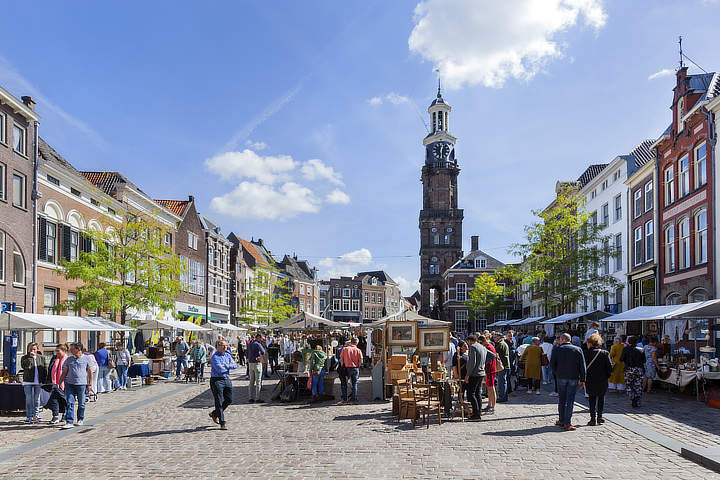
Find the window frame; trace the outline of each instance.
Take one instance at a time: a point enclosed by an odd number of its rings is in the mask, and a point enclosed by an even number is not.
[[[614,254],[615,262],[615,272],[622,271],[622,233],[616,234],[614,239],[615,241],[615,250]]]
[[[7,145],[7,116],[4,112],[0,112],[0,142]]]
[[[653,195],[654,191],[653,180],[649,180],[643,187],[644,195],[644,211],[647,212],[651,210],[654,206],[654,197]]]
[[[654,220],[650,220],[645,223],[644,230],[645,230],[644,241],[645,241],[644,248],[644,258],[646,262],[654,259]]]
[[[5,254],[6,250],[5,246],[7,237],[4,231],[0,230],[0,283],[5,283],[6,262],[5,261],[6,257]]]
[[[601,212],[603,224],[604,226],[608,226],[610,217],[609,214],[609,203],[606,203],[601,206]]]
[[[642,257],[643,259],[642,250],[643,242],[644,238],[643,233],[643,227],[635,227],[633,237],[634,241],[633,246],[634,265],[637,266],[643,264]]]
[[[27,157],[27,129],[15,122],[13,124],[13,142],[12,147],[15,152]],[[22,133],[21,138],[22,136],[21,150],[17,149],[18,140],[16,137],[16,129]]]
[[[707,235],[708,227],[707,210],[704,208],[695,213],[694,217],[695,237],[695,265],[697,265],[708,262],[708,250]],[[699,225],[699,220],[701,216],[704,216],[704,228],[701,229]],[[704,245],[704,256],[701,249]]]
[[[7,168],[4,163],[0,163],[0,200],[6,200],[7,194],[7,177],[6,172],[7,174]]]
[[[678,222],[679,230],[679,245],[678,252],[679,256],[678,261],[678,269],[683,270],[688,268],[691,266],[690,261],[691,257],[690,242],[690,221],[689,217],[684,217]],[[683,237],[683,225],[687,224],[686,235]]]
[[[690,155],[686,154],[678,160],[678,180],[679,190],[678,199],[686,196],[691,192],[690,185],[690,161],[689,156]]]
[[[643,212],[643,192],[641,188],[638,188],[633,195],[633,214],[634,218],[638,218]]]
[[[465,302],[467,299],[467,283],[463,282],[460,282],[455,284],[455,300],[459,302]]]
[[[703,143],[694,148],[694,157],[695,161],[693,162],[694,166],[695,188],[699,188],[707,184],[707,143],[703,141]],[[701,160],[698,157],[698,153],[700,149],[704,149],[704,155]],[[702,184],[700,181],[702,177]]]
[[[664,174],[665,194],[664,203],[666,207],[671,204],[675,201],[674,182],[675,179],[674,174],[674,165],[670,165],[669,167],[664,170]]]
[[[614,199],[614,222],[619,222],[622,218],[622,194],[618,194]]]
[[[666,227],[664,231],[665,251],[665,269],[666,273],[674,272],[677,268],[677,262],[675,244],[675,224],[671,224]]]
[[[19,208],[23,209],[27,208],[27,176],[17,171],[13,171],[13,192],[12,205]],[[16,178],[20,180],[20,187],[21,194],[20,198],[21,204],[16,203],[17,189],[15,183]]]

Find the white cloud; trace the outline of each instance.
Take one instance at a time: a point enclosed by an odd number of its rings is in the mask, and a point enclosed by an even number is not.
[[[564,56],[556,38],[557,34],[577,25],[581,17],[584,24],[597,30],[605,25],[607,17],[604,7],[604,0],[517,0],[513,2],[501,2],[493,0],[425,0],[416,5],[414,18],[415,24],[408,41],[409,49],[431,62],[440,72],[445,85],[450,89],[480,84],[490,87],[501,87],[510,78],[529,80],[543,68],[549,61]]]
[[[648,76],[648,80],[652,80],[663,77],[668,76],[674,75],[675,72],[671,69],[662,69]]]
[[[294,169],[297,164],[290,155],[268,156],[262,156],[249,149],[245,149],[241,152],[233,151],[220,154],[206,160],[205,165],[212,172],[217,174],[224,180],[250,178],[262,183],[269,184],[288,179],[286,173]]]
[[[306,180],[314,180],[325,179],[336,185],[344,185],[341,174],[333,169],[333,167],[326,165],[319,159],[311,159],[303,164],[301,168],[301,172]]]
[[[216,212],[239,218],[251,218],[260,219],[283,220],[294,217],[302,213],[315,213],[319,211],[320,202],[311,190],[296,183],[290,182],[285,183],[277,189],[270,185],[254,182],[241,182],[233,191],[226,194],[212,199],[209,206]]]
[[[367,100],[368,103],[373,106],[377,106],[381,105],[386,102],[396,105],[410,103],[411,101],[409,97],[393,92],[391,92],[383,96],[379,96],[373,97]]]
[[[392,278],[398,283],[400,289],[403,296],[408,297],[412,295],[416,290],[419,290],[420,286],[419,282],[416,280],[408,280],[402,276],[396,276]]]
[[[333,204],[350,204],[350,197],[344,192],[338,189],[334,189],[333,191],[326,196],[326,202]]]
[[[245,145],[249,147],[253,150],[258,151],[264,150],[267,146],[268,145],[264,142],[260,141],[256,142],[251,140],[246,140]]]
[[[353,276],[359,271],[372,264],[373,261],[371,252],[365,248],[360,249],[343,254],[339,257],[328,257],[319,261],[318,264],[322,269],[322,278],[333,278],[343,276]]]

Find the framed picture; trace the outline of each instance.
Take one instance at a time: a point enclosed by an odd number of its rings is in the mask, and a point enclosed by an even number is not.
[[[446,351],[449,349],[450,331],[450,327],[444,327],[440,328],[425,328],[419,329],[419,334],[420,338],[419,349],[422,352],[437,352]]]
[[[417,326],[417,322],[412,321],[392,322],[386,322],[387,332],[386,344],[392,346],[417,346],[417,334],[418,330]]]

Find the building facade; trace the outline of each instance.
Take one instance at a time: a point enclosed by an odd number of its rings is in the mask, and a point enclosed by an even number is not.
[[[206,242],[207,274],[205,289],[207,293],[207,305],[209,320],[224,323],[230,322],[230,305],[231,301],[230,292],[232,273],[230,269],[230,251],[233,244],[221,232],[221,228],[204,215],[199,216]]]
[[[316,277],[317,277],[317,270],[311,267],[307,261],[302,260],[298,260],[296,256],[285,255],[282,260],[278,263],[278,267],[287,275],[288,281],[288,290],[291,296],[291,302],[296,308],[296,313],[306,312],[319,315],[319,295]]]
[[[329,305],[328,313],[325,318],[335,321],[352,322],[361,323],[363,320],[361,308],[362,294],[363,287],[361,279],[354,277],[342,277],[329,280],[329,295],[328,299]]]
[[[432,127],[430,133],[424,138],[425,160],[422,170],[421,181],[423,186],[422,207],[419,216],[420,244],[420,256],[421,314],[439,319],[442,314],[443,273],[462,257],[462,230],[463,210],[458,208],[457,178],[460,171],[455,152],[456,138],[449,133],[450,105],[445,102],[438,87],[437,96],[428,109]]]

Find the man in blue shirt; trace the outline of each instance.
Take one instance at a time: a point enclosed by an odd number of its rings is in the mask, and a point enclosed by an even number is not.
[[[214,397],[215,409],[209,414],[215,423],[220,423],[220,430],[227,430],[227,427],[224,416],[224,411],[232,402],[232,384],[229,375],[230,370],[238,368],[232,356],[227,350],[229,346],[225,340],[220,340],[217,345],[217,350],[212,356],[210,361],[211,365],[211,373],[210,386]]]
[[[262,363],[263,357],[266,353],[262,334],[258,333],[253,341],[248,346],[247,353],[247,357],[249,368],[249,403],[263,402],[260,395],[262,384]]]

